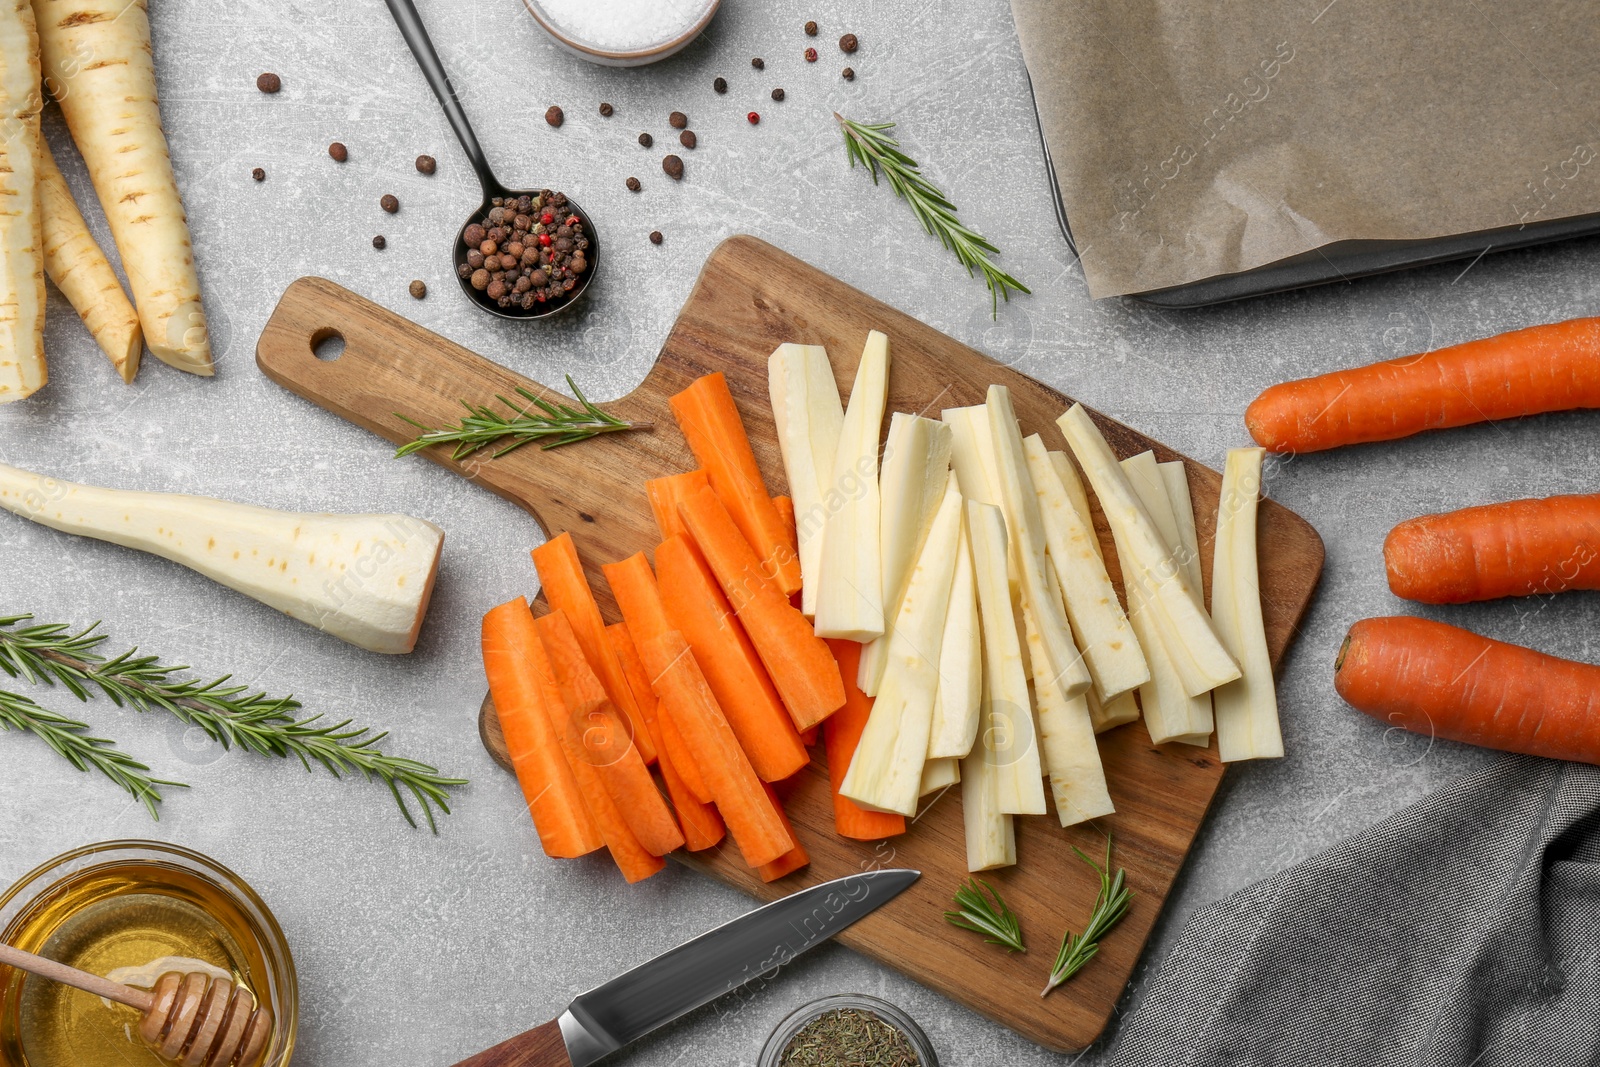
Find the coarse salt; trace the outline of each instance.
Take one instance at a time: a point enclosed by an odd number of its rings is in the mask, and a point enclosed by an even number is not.
[[[666,44],[690,31],[712,6],[714,0],[538,0],[538,5],[552,24],[566,35],[600,50],[622,52],[639,51]]]

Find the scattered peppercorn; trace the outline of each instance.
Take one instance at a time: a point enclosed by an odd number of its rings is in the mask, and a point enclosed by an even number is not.
[[[427,288],[425,284],[421,279],[411,281],[409,288],[410,295],[414,298],[420,300],[426,296]]]
[[[434,157],[427,155],[419,155],[414,163],[417,171],[425,175],[432,175],[436,172],[437,166],[437,162]]]
[[[726,94],[728,86],[726,79],[720,76],[714,79],[713,86],[715,92],[719,94]]]
[[[761,57],[756,57],[751,59],[751,64],[754,69],[759,70],[764,69],[764,61]]]
[[[577,287],[579,276],[589,269],[587,223],[572,210],[564,194],[544,190],[536,195],[491,199],[491,208],[483,219],[467,226],[462,234],[467,260],[458,270],[484,298],[502,308],[518,308],[525,311],[566,298]]]
[[[651,134],[647,132],[641,132],[637,140],[642,147],[649,148],[653,146],[653,138]]]
[[[252,177],[255,181],[260,182],[265,180],[266,174],[263,168],[257,167],[252,170]]]
[[[842,36],[839,41],[839,46],[844,53],[853,53],[857,51],[858,47],[858,40],[856,35],[852,33],[847,33]]]
[[[599,112],[604,117],[610,117],[614,112],[613,105],[607,102],[602,102],[599,106]]]
[[[674,180],[681,180],[684,173],[684,163],[677,155],[669,154],[662,160],[662,166],[665,173]]]
[[[545,120],[550,126],[558,128],[564,123],[564,111],[558,106],[553,105],[547,109],[545,116]]]
[[[843,68],[842,75],[845,80],[849,81],[853,81],[855,77],[855,73],[852,67],[848,67]]]
[[[277,74],[268,72],[259,75],[256,81],[256,85],[259,91],[266,94],[275,94],[281,90],[281,79]]]
[[[649,240],[654,244],[659,245],[663,242],[663,236],[660,231],[652,231],[649,236]]]
[[[816,37],[819,31],[818,24],[814,21],[807,21],[804,26],[804,31],[807,36]]]
[[[673,111],[669,116],[669,124],[672,128],[682,130],[688,126],[688,117],[683,112],[677,111]]]
[[[747,121],[752,125],[757,125],[760,121],[760,117],[758,112],[752,111],[747,114]]]
[[[343,163],[348,159],[348,149],[343,143],[335,141],[329,145],[328,152],[331,158],[338,162]]]
[[[816,62],[818,58],[818,54],[815,48],[808,47],[804,53],[804,57],[807,62],[812,63]]]
[[[372,240],[373,249],[382,250],[386,247],[386,238],[382,235],[375,235]]]
[[[785,98],[785,89],[781,88],[774,88],[771,93],[771,98],[775,101],[782,102]]]
[[[392,194],[384,194],[380,200],[380,205],[384,211],[392,214],[398,212],[400,204],[397,198]]]
[[[636,177],[631,176],[626,179],[626,187],[633,192],[639,192],[641,188],[641,181]]]
[[[694,131],[686,129],[679,134],[679,142],[684,148],[693,149],[697,147],[697,136]]]

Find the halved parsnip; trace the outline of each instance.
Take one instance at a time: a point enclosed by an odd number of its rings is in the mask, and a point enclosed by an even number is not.
[[[981,630],[969,540],[964,513],[940,655],[940,681],[929,744],[929,761],[952,757],[965,757],[971,750],[977,733],[982,693],[983,664]]]
[[[1219,639],[1194,590],[1175,561],[1101,433],[1081,405],[1075,405],[1057,421],[1096,494],[1117,539],[1118,553],[1132,610],[1135,585],[1147,594],[1153,620],[1187,695],[1197,695],[1240,677],[1240,669]],[[1141,644],[1150,653],[1143,632],[1139,633]]]
[[[1143,653],[1110,580],[1091,521],[1081,514],[1038,434],[1023,441],[1045,531],[1051,565],[1060,584],[1067,616],[1102,704],[1147,682],[1150,675]]]
[[[796,517],[798,553],[802,572],[802,611],[808,618],[815,614],[827,513],[825,498],[834,467],[843,421],[843,408],[825,347],[783,343],[769,357],[769,389],[778,439]]]
[[[999,770],[994,749],[978,742],[960,763],[962,809],[968,871],[978,872],[1016,864],[1014,818],[999,808]],[[994,728],[988,721],[981,721],[980,734],[987,735]],[[986,717],[990,709],[986,701],[983,712]]]
[[[957,784],[961,782],[960,760],[952,758],[930,759],[924,764],[920,786],[920,796],[924,797]]]
[[[1225,465],[1219,504],[1212,584],[1215,620],[1226,645],[1244,666],[1243,677],[1214,693],[1219,754],[1223,761],[1281,757],[1284,752],[1271,662],[1262,617],[1256,528],[1264,449],[1251,447],[1230,450]]]
[[[876,696],[886,663],[896,615],[912,569],[946,491],[950,465],[950,429],[941,422],[897,411],[892,416],[883,455],[880,482],[880,555],[882,566],[885,633],[862,648],[857,684],[864,694]]]
[[[1074,697],[1090,687],[1093,681],[1076,644],[1060,597],[1050,595],[1046,573],[1046,538],[1039,502],[1028,466],[1016,415],[1007,386],[991,385],[986,402],[992,446],[1009,534],[1014,543],[1024,606],[1033,619],[1047,657],[1042,663],[1033,655],[1034,647],[1028,649],[1036,681],[1042,674],[1063,697]]]
[[[1044,767],[1050,780],[1053,800],[1061,825],[1065,827],[1113,812],[1087,701],[1088,692],[1066,698],[1046,678],[1036,674],[1034,681],[1035,702]],[[1036,660],[1042,651],[1042,639],[1029,614],[1026,639],[1033,645]]]
[[[39,208],[38,173],[40,154],[41,69],[34,13],[27,0],[14,0],[0,6],[0,111],[7,126],[0,140],[0,404],[16,401],[36,393],[48,380],[43,341],[45,298],[42,252],[42,213]]]
[[[1197,529],[1192,498],[1189,487],[1185,464],[1181,461],[1159,462],[1158,467],[1170,505],[1176,517],[1179,542],[1173,546],[1193,588],[1203,596],[1204,587]]]
[[[822,564],[815,615],[815,631],[818,636],[868,642],[885,632],[879,533],[881,508],[878,474],[878,445],[887,392],[889,365],[888,337],[878,331],[869,332],[844,417],[830,481],[823,491],[827,514],[822,551]]]
[[[999,810],[1009,814],[1042,814],[1046,811],[1040,758],[1027,682],[1022,670],[1021,651],[1006,578],[1006,528],[999,508],[969,501],[967,515],[984,644],[984,683],[980,733],[973,752],[986,748],[994,760]]]
[[[878,694],[839,792],[869,809],[915,816],[939,681],[938,659],[960,538],[962,499],[955,476],[947,473],[945,493],[902,598],[891,639],[888,665]]]

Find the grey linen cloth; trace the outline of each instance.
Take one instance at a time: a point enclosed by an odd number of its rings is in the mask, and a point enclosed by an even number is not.
[[[1200,911],[1187,923],[1177,945],[1113,1046],[1115,1067],[1228,1065],[1256,1067],[1340,1064],[1475,1067],[1600,1064],[1600,767],[1515,756],[1440,788],[1420,801],[1322,853]]]

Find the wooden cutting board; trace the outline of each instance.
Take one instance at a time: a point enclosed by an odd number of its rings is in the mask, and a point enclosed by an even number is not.
[[[929,805],[906,835],[865,844],[836,837],[821,756],[801,776],[786,806],[813,863],[802,871],[769,886],[744,867],[732,845],[679,859],[763,900],[862,869],[904,865],[924,872],[912,889],[839,936],[842,942],[1055,1051],[1077,1050],[1093,1042],[1107,1024],[1224,773],[1213,749],[1152,745],[1141,721],[1101,736],[1101,752],[1117,812],[1097,824],[1115,834],[1115,862],[1126,867],[1135,898],[1127,918],[1109,935],[1092,965],[1047,999],[1038,997],[1063,930],[1082,930],[1097,892],[1096,877],[1067,846],[1098,854],[1105,840],[1094,826],[1061,829],[1053,816],[1017,818],[1017,866],[987,875],[1021,917],[1030,952],[1015,957],[943,922],[942,915],[967,873],[958,789]],[[703,373],[725,373],[772,493],[787,491],[767,391],[766,357],[782,341],[826,345],[844,396],[848,395],[865,335],[875,327],[891,338],[890,408],[938,416],[939,409],[981,403],[991,382],[1008,385],[1025,434],[1040,432],[1053,449],[1066,447],[1053,421],[1072,401],[757,239],[737,235],[715,249],[643,385],[606,408],[625,418],[654,422],[653,432],[615,435],[548,452],[528,446],[499,459],[453,462],[442,448],[427,457],[527,509],[548,533],[571,532],[608,620],[617,616],[599,566],[653,546],[658,541],[643,481],[696,466],[666,400]],[[434,427],[459,420],[461,399],[485,404],[520,387],[551,392],[324,279],[304,278],[289,287],[260,337],[257,362],[271,380],[395,443],[415,433],[395,412]],[[1322,542],[1308,522],[1267,500],[1258,518],[1264,612],[1274,664],[1279,662],[1313,596],[1324,560]],[[1220,476],[1122,424],[1095,416],[1120,457],[1153,448],[1160,460],[1186,459],[1208,577]],[[504,748],[490,704],[483,725],[486,744],[504,761]],[[336,333],[344,339],[343,353],[331,361],[317,358],[312,348]],[[1115,558],[1102,514],[1095,519],[1109,561]]]

